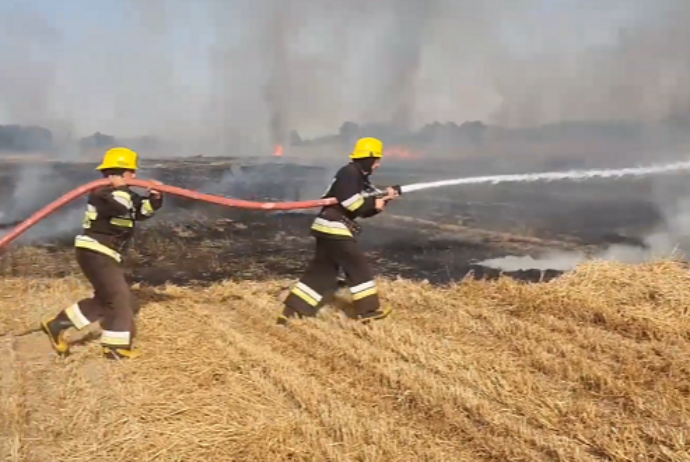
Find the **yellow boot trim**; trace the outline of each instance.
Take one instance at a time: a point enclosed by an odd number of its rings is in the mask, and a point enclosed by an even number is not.
[[[365,318],[361,318],[360,321],[363,323],[367,323],[374,320],[380,320],[386,318],[392,313],[392,308],[389,306],[383,307],[379,315]]]
[[[41,327],[44,332],[48,337],[52,347],[59,355],[64,355],[68,354],[70,348],[69,344],[65,338],[65,330],[61,331],[58,337],[58,341],[56,342],[52,334],[48,325],[54,318],[41,321]]]
[[[136,349],[127,349],[115,348],[103,347],[102,351],[105,356],[115,356],[119,359],[135,359],[141,356],[142,354],[140,350],[135,348]]]

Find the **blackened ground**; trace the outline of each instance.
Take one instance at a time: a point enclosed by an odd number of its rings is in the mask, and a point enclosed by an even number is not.
[[[663,178],[661,187],[658,178],[649,178],[629,180],[600,180],[576,183],[568,182],[479,185],[468,187],[450,187],[411,193],[390,207],[392,213],[412,216],[441,223],[458,224],[481,229],[527,235],[547,239],[579,241],[582,245],[604,245],[614,243],[621,232],[644,233],[663,220],[659,204],[662,190],[670,185],[687,183],[684,177],[678,175]],[[247,165],[217,165],[211,169],[201,163],[183,168],[153,168],[149,174],[171,184],[244,199],[278,201],[315,199],[324,191],[334,172],[333,166],[305,166],[268,163]],[[384,167],[372,178],[377,185],[406,184],[440,178],[438,168],[432,172],[408,169],[399,166],[388,172]],[[173,205],[186,208],[196,208],[200,204],[182,199],[172,198]],[[444,174],[445,178],[462,177],[462,171],[451,165]],[[205,208],[210,213],[214,213],[213,209]]]
[[[181,285],[203,285],[222,280],[261,280],[281,277],[297,279],[312,257],[314,242],[308,231],[314,215],[302,214],[268,214],[260,212],[236,212],[233,218],[208,219],[202,215],[200,220],[188,217],[180,221],[153,221],[143,226],[138,232],[127,259],[132,281],[154,286],[169,283]],[[439,283],[458,281],[465,277],[496,278],[501,273],[496,270],[477,266],[475,262],[504,255],[510,250],[499,241],[490,242],[474,239],[456,239],[430,229],[396,225],[390,221],[371,219],[366,225],[360,242],[377,274],[393,278],[400,277]],[[76,270],[73,261],[72,238],[65,238],[38,246],[46,252],[43,260],[3,257],[0,261],[0,275],[64,276]],[[557,273],[536,271],[505,273],[520,280],[536,282],[553,278]]]
[[[424,279],[437,283],[459,280],[471,273],[476,277],[496,277],[499,271],[476,266],[476,262],[508,255],[534,255],[562,244],[578,248],[624,242],[641,246],[640,236],[659,223],[661,214],[653,199],[658,192],[658,181],[646,179],[631,181],[608,181],[482,185],[460,188],[444,188],[408,194],[392,204],[384,215],[367,221],[361,241],[377,271],[386,276]],[[279,276],[298,278],[311,256],[314,241],[307,233],[313,212],[272,214],[223,208],[167,195],[165,206],[157,218],[143,227],[135,243],[129,263],[135,280],[152,284],[171,282],[180,284],[203,283],[225,279],[258,279]],[[246,199],[275,201],[313,199],[323,192],[337,166],[306,166],[232,159],[164,160],[147,166],[139,173],[142,178],[155,178],[169,184],[216,194]],[[79,231],[83,201],[77,201],[70,210],[61,212],[42,224],[46,228],[37,233],[54,260],[63,262],[62,268],[34,263],[31,272],[58,275],[68,272],[72,259],[70,248],[74,233]],[[97,178],[91,164],[55,163],[51,173],[62,180],[50,188],[39,181],[31,190],[31,206],[21,207],[31,213],[72,188]],[[379,186],[440,179],[439,169],[427,172],[422,164],[410,167],[400,164],[387,171],[383,167],[374,177]],[[17,209],[17,180],[28,181],[15,164],[0,169],[0,213]],[[512,273],[514,277],[527,280],[549,280],[559,272],[532,270]],[[3,271],[16,273],[27,268],[19,260],[9,264],[2,257]],[[664,182],[676,189],[684,183],[680,177],[665,177]],[[442,173],[447,178],[463,176],[453,164]],[[6,225],[24,218],[5,215]],[[396,222],[387,218],[395,215],[410,219]]]
[[[8,222],[0,223],[0,230],[4,230],[13,228],[20,224],[21,224],[22,220],[16,220]]]
[[[446,223],[549,239],[577,241],[582,244],[601,245],[614,243],[616,235],[632,235],[633,239],[647,232],[662,220],[660,204],[669,203],[668,197],[686,197],[689,192],[687,179],[680,174],[629,180],[600,180],[584,182],[512,183],[450,187],[411,193],[390,207],[393,213]],[[146,162],[140,174],[141,178],[155,178],[169,184],[216,194],[246,199],[275,201],[314,199],[322,193],[338,166],[329,164],[305,166],[263,159],[217,159],[197,158]],[[12,164],[0,165],[0,215],[4,213],[0,223],[19,220],[76,186],[98,177],[91,164],[57,163],[52,165],[54,181],[46,173],[46,167],[40,166],[41,179],[23,200],[30,204],[16,207],[17,198],[11,197],[18,180],[25,181],[32,175],[21,175],[20,170],[28,168]],[[468,174],[461,161],[445,165],[396,162],[384,165],[372,178],[379,186],[461,177]],[[199,202],[169,197],[168,210],[178,208],[197,209]],[[217,216],[223,216],[225,212],[216,207],[203,209]],[[7,214],[8,210],[20,210],[24,215]],[[483,175],[492,173],[472,171],[471,175]]]

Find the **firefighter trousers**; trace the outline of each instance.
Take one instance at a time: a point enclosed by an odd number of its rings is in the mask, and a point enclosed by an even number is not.
[[[125,277],[125,271],[121,264],[109,256],[90,250],[77,248],[76,253],[76,259],[83,273],[91,284],[94,290],[93,296],[80,301],[65,310],[68,317],[77,329],[82,329],[93,322],[102,321],[103,334],[100,341],[104,346],[116,348],[130,349],[136,332],[134,317],[134,312],[136,305],[128,283]]]
[[[296,312],[303,316],[315,316],[324,297],[329,294],[334,293],[337,289],[339,269],[341,268],[345,274],[345,281],[352,295],[355,307],[359,316],[364,317],[378,311],[381,306],[371,268],[364,254],[355,240],[341,240],[316,237],[316,246],[315,255],[301,279],[294,286],[285,301],[286,313]]]

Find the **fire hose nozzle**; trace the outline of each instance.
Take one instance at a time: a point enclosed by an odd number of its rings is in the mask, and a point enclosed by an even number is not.
[[[368,198],[373,197],[379,199],[377,198],[382,198],[386,196],[386,191],[381,190],[377,188],[374,188],[370,190],[363,193],[362,194],[363,198]]]
[[[376,187],[373,187],[371,190],[363,194],[364,198],[369,197],[382,198],[387,195],[387,188],[383,190]],[[391,186],[398,194],[398,195],[402,195],[402,189],[400,185],[395,185]]]
[[[387,189],[380,189],[376,187],[371,187],[373,188],[361,195],[366,198],[369,197],[374,197],[378,199],[385,198],[388,193]],[[396,190],[399,196],[402,196],[402,189],[399,185],[389,186]]]

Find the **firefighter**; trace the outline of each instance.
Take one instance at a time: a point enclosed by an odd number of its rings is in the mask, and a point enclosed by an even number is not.
[[[103,332],[101,337],[102,353],[108,359],[134,358],[140,354],[132,345],[135,335],[134,312],[136,305],[122,266],[123,255],[133,235],[136,221],[150,219],[163,204],[162,193],[150,188],[147,196],[142,196],[129,189],[124,180],[135,178],[138,167],[138,154],[128,148],[117,147],[107,151],[101,164],[97,168],[110,183],[91,192],[88,198],[83,225],[83,233],[75,237],[75,251],[77,263],[93,288],[93,296],[82,300],[70,306],[52,318],[42,321],[41,325],[56,352],[63,356],[67,356],[70,347],[65,338],[66,330],[72,327],[80,330],[97,321],[102,321]],[[153,180],[153,184],[162,184]]]
[[[390,314],[391,308],[381,306],[373,273],[357,241],[360,228],[356,222],[356,218],[369,218],[384,210],[386,203],[399,195],[401,189],[394,187],[387,188],[385,196],[380,198],[364,197],[363,193],[373,190],[369,177],[380,164],[383,153],[383,142],[374,138],[359,139],[350,157],[352,161],[338,171],[323,197],[335,197],[339,203],[335,205],[323,207],[311,226],[311,233],[316,239],[315,255],[301,279],[292,288],[284,303],[284,309],[278,320],[278,324],[286,325],[290,319],[315,316],[324,297],[337,289],[340,270],[344,274],[346,283],[352,295],[359,320],[363,322],[384,318]]]

